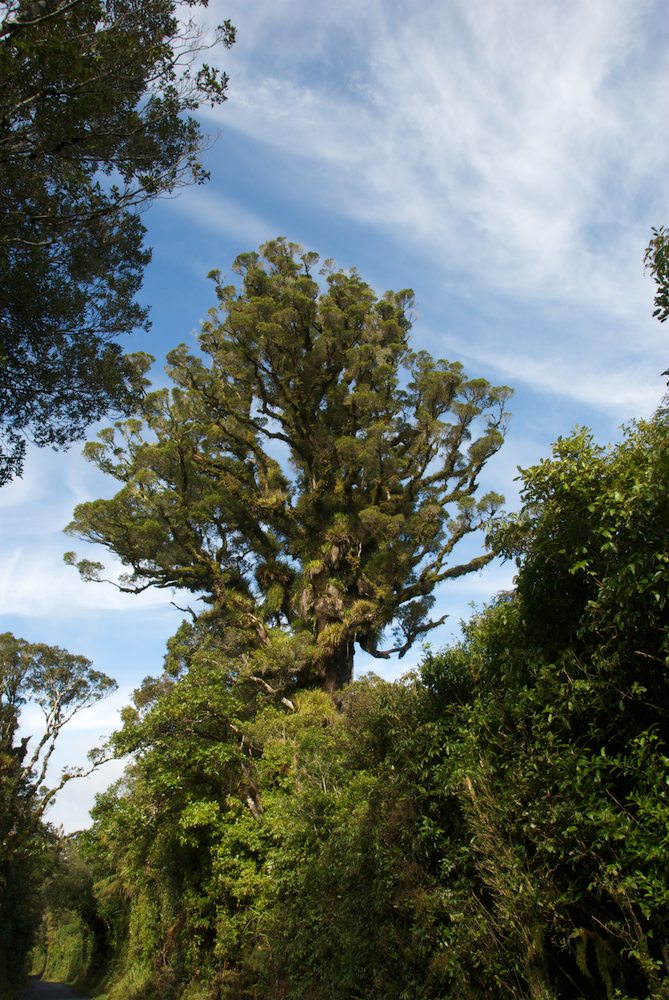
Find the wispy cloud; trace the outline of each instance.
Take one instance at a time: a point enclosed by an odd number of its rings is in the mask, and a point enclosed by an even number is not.
[[[63,552],[78,548],[84,558],[101,561],[107,567],[109,579],[117,579],[124,569],[119,560],[111,556],[102,547],[81,543],[63,533],[76,504],[94,497],[111,496],[118,485],[114,480],[101,474],[82,458],[77,449],[58,454],[30,449],[24,478],[15,480],[1,489],[2,527],[0,540],[3,556],[0,566],[0,615],[53,620],[70,619],[96,611],[142,614],[169,606],[172,599],[182,604],[188,603],[189,597],[151,589],[137,595],[123,593],[111,585],[82,582],[75,569],[63,563]],[[49,483],[58,483],[58,489],[48,488]]]
[[[60,741],[73,738],[75,734],[88,734],[92,746],[102,733],[107,734],[120,725],[119,714],[122,708],[129,703],[133,689],[125,685],[109,696],[76,714],[64,731]],[[37,734],[41,735],[44,728],[44,716],[39,706],[29,703],[21,710],[20,723],[21,734],[31,735],[34,739]]]
[[[669,58],[661,48],[648,58],[658,4],[613,0],[578,3],[529,5],[523,0],[472,2],[421,4],[402,16],[396,4],[375,5],[374,19],[364,5],[347,13],[347,34],[367,56],[354,72],[341,52],[338,82],[330,64],[320,77],[303,78],[305,54],[322,50],[323,20],[332,22],[325,9],[309,17],[298,3],[288,10],[261,2],[254,6],[255,43],[265,62],[245,62],[220,121],[307,161],[325,163],[331,168],[323,184],[337,208],[389,228],[404,227],[415,239],[437,243],[453,262],[479,269],[486,258],[485,281],[528,294],[601,298],[617,286],[617,269],[624,265],[625,245],[641,198],[650,218],[668,202],[650,181],[669,165],[669,152],[658,139],[658,125],[669,94]],[[294,61],[285,62],[285,49],[267,44],[281,22],[281,32],[292,30],[300,40]]]
[[[647,407],[642,373],[632,386],[574,376],[573,364],[593,372],[604,355],[610,368],[625,368],[630,340],[659,356],[660,333],[650,319],[651,287],[642,275],[641,256],[652,225],[669,218],[669,148],[662,138],[669,105],[669,46],[658,43],[667,14],[659,0],[624,0],[531,4],[523,0],[457,0],[446,5],[427,1],[408,10],[394,2],[341,5],[295,3],[286,8],[261,0],[252,9],[233,2],[229,14],[240,23],[239,64],[233,51],[224,57],[232,72],[231,100],[216,118],[223,129],[238,129],[273,154],[289,158],[305,200],[385,232],[396,246],[404,242],[471,299],[493,292],[531,310],[557,310],[564,329],[558,341],[543,346],[546,385],[598,407]],[[511,376],[522,379],[527,367],[510,363],[535,354],[534,335],[517,333],[507,366]]]
[[[93,804],[96,795],[104,791],[114,782],[122,776],[126,762],[114,760],[99,768],[87,778],[69,782],[47,810],[45,819],[55,827],[62,827],[66,834],[90,827],[91,820],[89,811]],[[72,753],[77,753],[74,745],[71,749]],[[71,764],[72,757],[68,760]]]
[[[226,234],[246,244],[256,245],[276,236],[275,226],[271,221],[243,207],[236,201],[224,195],[214,194],[212,190],[199,190],[187,189],[173,202],[176,212],[219,234]]]
[[[594,341],[580,353],[580,357],[558,356],[540,349],[533,355],[518,349],[518,345],[508,345],[503,352],[486,342],[476,345],[451,337],[459,357],[486,366],[517,387],[524,383],[536,392],[560,395],[585,405],[596,407],[621,421],[628,414],[648,416],[657,408],[662,387],[658,374],[662,362],[659,356],[654,366],[648,360],[637,356],[630,358],[628,366],[612,368],[603,344]]]
[[[63,564],[62,553],[69,547],[66,540],[60,542],[56,539],[46,547],[35,548],[29,545],[16,545],[6,551],[0,571],[0,615],[56,620],[71,618],[97,611],[110,613],[119,612],[139,615],[167,606],[173,597],[179,603],[179,595],[159,590],[149,590],[137,595],[123,593],[110,584],[98,584],[82,582],[75,569]],[[106,559],[110,580],[124,570],[117,560]],[[89,550],[89,546],[79,546],[85,558],[94,558],[96,553]],[[190,599],[186,595],[183,604]]]

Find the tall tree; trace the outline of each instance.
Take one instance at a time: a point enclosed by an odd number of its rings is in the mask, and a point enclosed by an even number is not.
[[[148,325],[147,312],[135,299],[150,256],[138,210],[150,200],[181,185],[206,179],[200,157],[205,139],[191,114],[202,102],[224,102],[228,77],[199,61],[203,50],[215,44],[232,45],[235,31],[227,21],[209,37],[191,20],[190,11],[207,0],[147,0],[141,4],[130,0],[10,0],[0,6],[0,446],[0,485],[22,470],[27,438],[40,445],[61,446],[81,436],[88,425],[109,410],[127,413],[141,384],[137,365],[125,357],[115,337]]]
[[[242,287],[224,284],[214,271],[218,303],[200,333],[201,357],[180,346],[167,357],[175,388],[151,393],[142,403],[141,416],[101,432],[99,443],[87,445],[86,456],[124,485],[114,498],[79,505],[69,532],[111,549],[131,570],[119,585],[134,592],[150,586],[185,588],[204,597],[221,631],[239,630],[254,637],[246,658],[252,672],[283,672],[284,678],[336,690],[351,679],[355,642],[375,657],[406,653],[416,639],[444,621],[429,619],[435,585],[484,566],[491,557],[485,554],[452,559],[458,542],[487,523],[502,499],[494,493],[475,499],[479,472],[502,443],[509,389],[466,377],[460,364],[436,359],[409,348],[411,291],[389,292],[379,298],[355,271],[334,270],[327,261],[321,284],[312,274],[319,257],[281,239],[236,259]],[[87,577],[101,578],[102,565],[83,560],[79,567]],[[385,629],[394,632],[389,648],[381,648]]]

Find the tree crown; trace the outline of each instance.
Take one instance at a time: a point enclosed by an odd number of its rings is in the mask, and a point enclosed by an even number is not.
[[[109,411],[128,414],[139,389],[133,366],[114,338],[148,325],[148,310],[136,301],[150,256],[139,212],[150,200],[182,184],[206,180],[200,157],[206,140],[192,113],[202,102],[220,103],[226,97],[227,75],[200,63],[203,51],[215,44],[232,45],[235,31],[227,21],[207,37],[189,15],[194,5],[175,0],[56,0],[40,3],[11,0],[0,7],[0,453],[0,485],[22,470],[27,440],[56,448],[82,436],[86,427]]]
[[[379,298],[357,273],[324,266],[322,284],[311,274],[319,258],[280,238],[235,261],[241,285],[224,284],[214,271],[218,304],[203,327],[198,356],[182,345],[167,357],[174,388],[147,395],[140,419],[116,424],[85,450],[89,458],[124,484],[114,499],[81,505],[69,530],[116,552],[131,569],[121,585],[137,590],[150,585],[184,588],[201,594],[225,621],[250,627],[261,647],[267,646],[273,628],[311,637],[318,667],[335,687],[350,677],[353,642],[377,657],[405,653],[416,639],[439,623],[428,618],[436,584],[483,566],[491,558],[484,554],[460,563],[452,559],[457,542],[486,523],[502,501],[495,493],[475,499],[479,471],[502,444],[509,389],[466,377],[459,362],[438,361],[409,347],[411,291],[389,292]],[[382,633],[391,626],[395,636],[389,649],[381,649]],[[85,561],[80,567],[91,577],[102,567]]]

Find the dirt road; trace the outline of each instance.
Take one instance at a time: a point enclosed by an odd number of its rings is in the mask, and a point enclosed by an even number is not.
[[[21,1000],[89,1000],[85,995],[62,983],[44,982],[35,977],[31,977],[27,991],[21,996]]]

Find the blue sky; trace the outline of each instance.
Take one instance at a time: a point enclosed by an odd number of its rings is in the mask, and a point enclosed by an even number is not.
[[[391,0],[293,0],[289,3],[212,0],[206,16],[212,24],[229,17],[238,29],[238,43],[219,59],[230,75],[229,102],[202,116],[206,129],[217,137],[206,156],[212,182],[152,206],[145,218],[154,252],[142,296],[152,306],[153,330],[127,341],[130,349],[147,349],[159,359],[181,340],[191,343],[214,298],[205,274],[215,266],[228,273],[234,256],[280,234],[358,271],[378,290],[413,287],[417,302],[412,342],[437,356],[463,361],[467,372],[515,387],[508,442],[486,471],[485,483],[517,502],[516,469],[549,454],[550,443],[579,423],[591,426],[600,441],[616,440],[623,421],[652,413],[665,389],[660,373],[669,363],[668,331],[651,318],[653,286],[641,263],[652,225],[669,222],[669,21],[664,0],[446,0],[419,0],[411,6]],[[23,479],[0,490],[0,627],[28,639],[56,644],[87,656],[119,681],[119,694],[81,717],[62,740],[60,763],[76,760],[116,723],[118,710],[143,676],[160,671],[165,641],[182,619],[164,592],[125,597],[107,586],[86,585],[61,561],[64,550],[78,546],[61,534],[77,502],[113,493],[115,484],[84,463],[76,445],[67,454],[31,451]],[[442,645],[471,607],[511,584],[510,566],[490,566],[483,574],[444,586],[435,611],[452,616],[431,642]],[[86,782],[71,785],[49,816],[71,830],[83,825],[94,793],[120,770],[114,765]],[[416,663],[419,653],[398,663],[372,665],[390,678]],[[29,707],[23,717],[27,732],[39,723]]]

